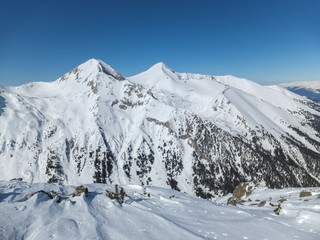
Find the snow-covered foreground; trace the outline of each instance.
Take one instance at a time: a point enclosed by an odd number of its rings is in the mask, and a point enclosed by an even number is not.
[[[31,184],[18,181],[0,181],[0,239],[157,239],[267,239],[271,240],[276,239],[320,239],[320,200],[318,196],[320,188],[310,188],[305,190],[310,191],[312,195],[300,199],[299,194],[302,189],[298,188],[293,189],[271,190],[263,188],[256,190],[242,206],[232,206],[224,204],[230,196],[224,197],[212,202],[172,190],[155,187],[148,187],[145,192],[140,186],[134,185],[123,186],[128,196],[122,206],[115,200],[110,200],[106,195],[106,189],[114,191],[114,186],[103,184],[91,184],[85,185],[89,191],[88,196],[62,196],[51,199],[43,192],[38,193],[27,199],[29,195],[40,190],[48,192],[52,190],[63,195],[67,195],[75,192],[75,187],[69,186],[61,186],[44,183]],[[277,200],[286,198],[281,204],[280,216],[275,214],[270,203],[278,204]],[[266,204],[260,207],[256,204],[265,200]]]

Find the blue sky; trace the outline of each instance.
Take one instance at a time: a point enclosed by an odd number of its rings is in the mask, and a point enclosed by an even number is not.
[[[215,75],[233,75],[246,78],[262,84],[273,84],[283,82],[320,80],[320,0],[314,0],[228,0],[158,1],[154,0],[74,1],[57,0],[21,1],[12,0],[1,2],[0,15],[0,85],[18,85],[33,81],[53,81],[73,68],[91,58],[101,59],[112,66],[126,77],[143,71],[161,60],[177,72],[188,72]]]

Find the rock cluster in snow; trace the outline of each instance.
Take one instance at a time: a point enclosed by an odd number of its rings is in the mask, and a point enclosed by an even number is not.
[[[112,200],[106,196],[106,190],[114,192],[114,186],[103,184],[88,184],[83,186],[88,189],[87,197],[83,192],[80,197],[75,195],[76,188],[72,186],[62,186],[45,183],[36,183],[32,184],[21,181],[0,181],[0,239],[96,239],[129,239],[133,240],[140,239],[211,239],[275,239],[290,240],[294,239],[309,240],[319,239],[320,235],[320,188],[309,188],[305,189],[293,188],[274,190],[258,187],[248,197],[242,196],[242,203],[236,206],[226,205],[226,201],[230,195],[217,199],[215,203],[173,190],[156,187],[150,187],[144,188],[138,185],[121,185],[125,190],[127,197],[122,205],[116,200]],[[310,192],[309,196],[299,197],[300,191]],[[57,194],[53,197],[48,196],[49,192]],[[280,203],[281,208],[277,209]]]

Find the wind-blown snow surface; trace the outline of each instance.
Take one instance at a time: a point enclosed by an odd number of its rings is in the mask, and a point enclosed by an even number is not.
[[[250,196],[254,202],[257,198],[261,201],[266,200],[267,204],[261,207],[247,204],[239,206],[232,206],[214,203],[172,190],[155,187],[148,187],[145,192],[150,193],[150,198],[144,194],[141,186],[133,185],[123,186],[129,196],[122,206],[114,200],[107,199],[105,189],[113,190],[113,186],[102,184],[89,184],[85,186],[89,189],[88,196],[71,197],[67,200],[59,202],[59,196],[51,200],[45,193],[38,193],[27,199],[28,195],[40,190],[51,191],[51,190],[65,194],[75,193],[75,188],[71,186],[60,186],[49,184],[31,184],[15,181],[0,181],[0,239],[24,239],[28,240],[43,239],[140,239],[229,239],[233,240],[238,239],[290,240],[294,239],[313,240],[320,238],[320,199],[316,198],[320,192],[319,188],[306,189],[313,195],[299,199],[300,189],[294,189],[270,190],[262,187]],[[279,217],[273,212],[274,208],[268,203],[275,203],[282,198],[287,199],[283,202]],[[225,202],[226,198],[221,198],[219,202]]]
[[[0,174],[2,180],[20,177],[29,182],[45,182],[63,184],[112,183],[146,185],[170,188],[208,198],[216,194],[225,194],[230,192],[241,182],[261,182],[272,188],[295,186],[320,186],[320,113],[314,109],[315,103],[277,86],[265,87],[250,81],[230,76],[210,76],[186,73],[176,73],[163,63],[158,63],[145,72],[132,77],[126,78],[106,64],[98,60],[91,59],[63,76],[54,82],[48,83],[31,83],[17,87],[4,87],[0,89]]]

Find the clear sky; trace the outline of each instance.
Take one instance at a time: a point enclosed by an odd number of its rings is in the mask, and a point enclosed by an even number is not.
[[[232,75],[249,79],[262,84],[273,84],[283,82],[320,80],[320,0],[167,0],[100,0],[73,1],[69,0],[9,0],[2,0],[0,8],[0,85],[18,85],[33,81],[53,81],[73,68],[91,58],[100,59],[109,64],[125,76],[134,75],[145,70],[154,64],[161,61],[177,72],[188,72],[215,75]]]

